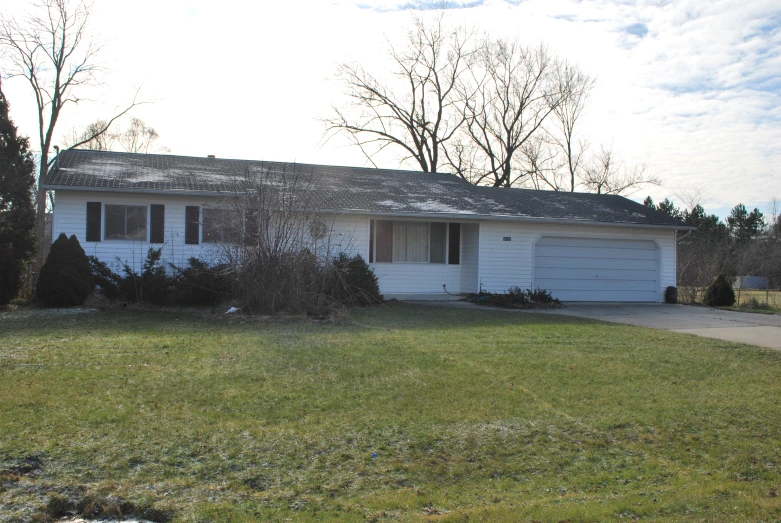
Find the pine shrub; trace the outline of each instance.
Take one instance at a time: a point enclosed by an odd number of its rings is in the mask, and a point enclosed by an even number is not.
[[[704,301],[705,304],[712,307],[728,307],[734,305],[735,301],[735,294],[731,284],[721,273],[707,289],[705,294]]]
[[[103,296],[109,299],[114,299],[118,297],[119,293],[119,286],[121,281],[121,277],[112,271],[108,265],[94,256],[88,257],[92,272],[94,283],[101,288]]]
[[[119,285],[120,293],[125,300],[133,302],[141,302],[159,305],[163,305],[169,302],[173,281],[166,273],[165,266],[161,263],[162,249],[150,247],[141,274],[136,273],[133,268],[126,263],[122,263],[125,276],[121,278]]]
[[[351,306],[358,305],[364,306],[378,303],[382,301],[377,278],[374,272],[360,255],[350,256],[342,252],[335,257],[332,262],[333,275],[329,293],[335,301],[343,305]]]
[[[52,245],[46,261],[41,270],[36,290],[36,296],[40,304],[47,307],[65,307],[83,304],[94,288],[94,282],[89,260],[74,234],[69,238],[62,233]]]

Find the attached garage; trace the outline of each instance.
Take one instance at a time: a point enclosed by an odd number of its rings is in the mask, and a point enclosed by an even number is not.
[[[655,241],[645,240],[604,239],[543,236],[536,243],[534,249],[534,287],[550,290],[553,296],[563,301],[654,302],[659,300],[660,285],[659,262],[659,247]]]

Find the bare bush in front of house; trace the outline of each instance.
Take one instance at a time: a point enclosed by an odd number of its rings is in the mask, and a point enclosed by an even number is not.
[[[248,171],[235,183],[236,191],[218,207],[205,215],[215,222],[203,225],[216,236],[214,245],[230,273],[232,300],[246,313],[275,314],[281,312],[322,316],[338,306],[370,303],[378,300],[379,292],[375,280],[372,288],[370,278],[356,276],[359,263],[348,263],[349,257],[337,257],[343,250],[349,250],[349,245],[333,242],[333,223],[319,211],[316,189],[317,173],[299,166],[265,166],[257,170]],[[355,281],[369,282],[367,288],[356,286]],[[366,266],[364,272],[372,270]]]

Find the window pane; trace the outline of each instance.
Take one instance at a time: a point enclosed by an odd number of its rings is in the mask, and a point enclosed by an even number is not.
[[[205,208],[202,210],[203,220],[203,227],[202,231],[203,237],[202,241],[206,243],[220,242],[222,237],[221,230],[221,214],[219,209],[213,209]]]
[[[375,260],[377,262],[391,262],[393,258],[393,221],[379,220],[375,222],[376,243]]]
[[[127,229],[127,239],[132,240],[145,241],[147,237],[146,231],[147,225],[147,206],[127,206]]]
[[[431,223],[430,259],[430,263],[445,263],[446,241],[446,223]]]
[[[105,207],[105,239],[125,239],[125,205],[107,205]]]
[[[220,242],[237,243],[240,237],[241,224],[239,223],[238,216],[235,212],[227,209],[203,208],[203,227],[202,232],[203,236],[202,241],[205,243],[215,243]]]
[[[429,232],[429,226],[428,222],[393,222],[393,262],[428,262]]]

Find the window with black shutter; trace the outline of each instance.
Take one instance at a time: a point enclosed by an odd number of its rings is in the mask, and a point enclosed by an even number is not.
[[[199,225],[200,217],[200,208],[197,206],[186,206],[185,225],[185,244],[200,244],[200,235]]]
[[[164,219],[164,212],[165,206],[161,204],[152,204],[150,207],[150,243],[156,244],[160,244],[164,243],[165,228]]]
[[[99,242],[101,238],[101,202],[87,202],[86,227],[86,241],[91,242]]]

